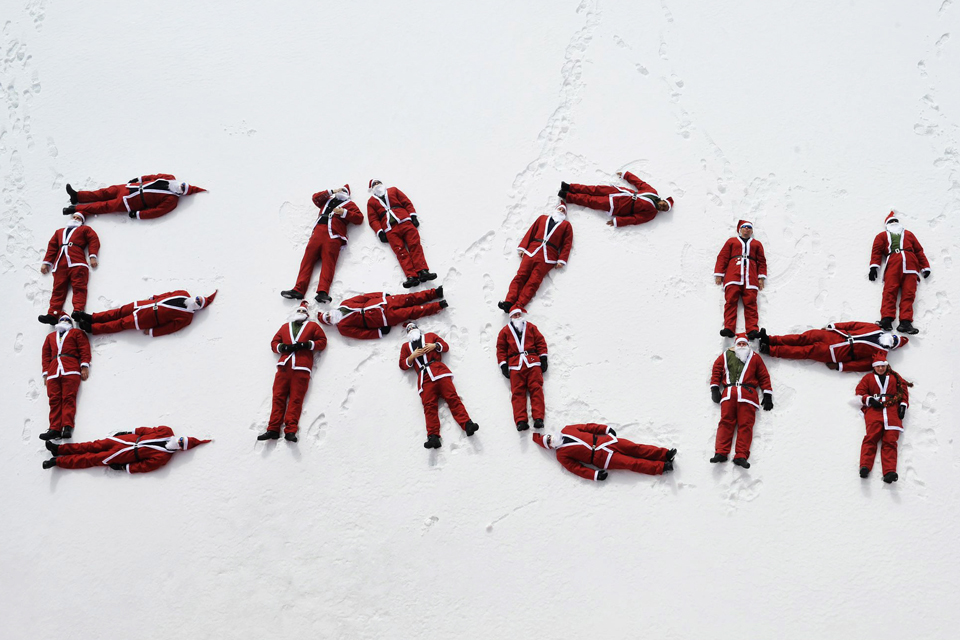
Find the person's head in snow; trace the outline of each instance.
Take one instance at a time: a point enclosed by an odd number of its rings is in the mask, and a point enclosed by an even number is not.
[[[59,319],[57,323],[56,328],[58,333],[62,334],[66,332],[75,327],[73,319],[69,315],[63,314]]]
[[[751,350],[746,334],[738,334],[735,342],[734,351],[737,358],[742,362],[746,362]]]
[[[902,235],[904,228],[899,219],[899,215],[896,211],[892,211],[886,216],[885,223],[885,229],[890,233],[894,235]]]
[[[514,307],[509,314],[509,319],[514,328],[518,331],[522,332],[526,322],[526,310],[521,307]]]
[[[881,346],[887,349],[897,349],[904,345],[908,339],[891,333],[884,332],[879,336],[878,340]]]
[[[291,322],[305,322],[309,320],[309,310],[305,301],[288,315],[288,320]]]
[[[753,234],[753,226],[751,222],[747,221],[740,221],[738,232],[741,238],[746,239],[750,239]]]
[[[873,363],[873,370],[876,374],[881,376],[887,374],[889,366],[885,360],[883,361],[877,361]]]
[[[69,220],[68,219],[67,226],[69,228],[75,228],[80,226],[85,223],[85,217],[81,212],[77,212],[73,214]]]
[[[422,339],[423,333],[415,322],[408,322],[404,327],[408,341],[412,343]]]
[[[334,309],[322,313],[319,318],[322,323],[329,326],[335,326],[342,320],[343,316],[342,312],[338,309]]]
[[[349,190],[347,186],[343,186],[332,189],[333,196],[338,200],[343,201],[348,200],[350,196]]]
[[[671,210],[671,202],[665,199],[657,198],[656,203],[656,207],[658,211],[665,212]]]
[[[566,217],[566,206],[563,202],[559,202],[551,213],[551,217],[558,223],[563,221]]]
[[[551,432],[543,435],[541,441],[543,446],[548,449],[556,449],[560,447],[562,443],[562,437],[559,433]],[[534,434],[535,436],[540,434]]]
[[[382,198],[386,192],[386,188],[381,181],[373,178],[370,182],[369,190],[374,196]]]
[[[186,308],[190,311],[196,311],[203,308],[212,302],[217,292],[208,296],[204,296],[198,295],[187,298],[185,302]]]

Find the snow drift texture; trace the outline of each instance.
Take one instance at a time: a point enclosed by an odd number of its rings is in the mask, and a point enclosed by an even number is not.
[[[958,609],[957,320],[958,270],[960,6],[955,2],[663,2],[173,3],[133,9],[127,3],[3,2],[0,155],[2,186],[2,434],[0,438],[0,625],[3,637],[278,638],[742,637],[944,638],[960,625]],[[449,340],[448,362],[480,432],[468,441],[444,412],[443,449],[428,453],[414,377],[398,370],[398,332],[379,342],[346,342],[334,332],[313,376],[299,445],[254,443],[266,422],[275,364],[268,342],[293,305],[277,294],[292,285],[314,215],[312,192],[349,181],[363,206],[369,177],[400,186],[417,205],[427,257],[448,291],[451,309],[421,324]],[[721,290],[712,283],[713,260],[739,217],[752,218],[769,257],[769,287],[760,295],[761,324],[778,333],[878,317],[881,286],[866,279],[872,238],[894,206],[925,246],[934,272],[920,287],[915,322],[923,332],[890,360],[915,386],[900,449],[899,484],[856,475],[863,420],[851,402],[858,374],[841,375],[816,364],[768,360],[777,408],[759,415],[751,470],[709,464],[718,414],[707,387],[711,364],[721,349]],[[162,424],[216,441],[143,478],[105,470],[42,472],[46,401],[38,366],[51,278],[37,273],[43,247],[63,221],[64,183],[89,189],[160,170],[209,189],[155,222],[104,216],[91,221],[104,243],[89,289],[92,311],[180,287],[221,295],[186,331],[154,341],[136,332],[95,338],[91,376],[81,389],[76,440],[92,439],[115,429]],[[576,237],[568,269],[552,274],[529,309],[552,351],[546,386],[548,428],[586,421],[608,422],[629,439],[680,448],[675,474],[653,478],[619,472],[601,485],[579,480],[512,427],[508,386],[496,366],[493,341],[505,317],[496,307],[518,265],[514,247],[534,217],[550,209],[560,181],[611,182],[628,168],[677,198],[676,209],[643,226],[613,231],[599,213],[571,207]],[[394,257],[366,226],[353,229],[331,294],[400,289],[402,276]]]

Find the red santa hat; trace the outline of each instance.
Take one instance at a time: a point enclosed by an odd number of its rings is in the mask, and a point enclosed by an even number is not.
[[[351,195],[351,192],[349,184],[344,184],[343,187],[343,189],[345,189],[348,195]]]
[[[75,216],[79,216],[82,222],[86,223],[85,222],[86,219],[84,214],[82,212],[78,211],[74,211],[71,217]]]
[[[538,433],[534,433],[532,436],[533,441],[540,446],[546,449],[556,449],[560,443],[563,436],[559,433],[548,433],[544,434]],[[546,439],[550,438],[550,445],[547,444]]]
[[[207,191],[206,189],[184,183],[185,188],[184,195],[194,195],[194,194]]]
[[[368,190],[372,191],[375,183],[381,183],[382,185],[382,181],[378,179],[370,179],[368,185]]]
[[[668,211],[671,211],[674,205],[674,200],[672,196],[670,196],[665,199],[669,204],[669,208]]]
[[[752,230],[754,224],[750,221],[742,219],[738,221],[737,228],[738,233],[740,229],[745,226],[749,226]]]
[[[180,436],[178,440],[178,445],[181,450],[185,451],[197,447],[197,446],[211,442],[211,440],[207,439],[202,440],[197,438]]]
[[[412,321],[408,321],[403,325],[404,329],[405,332],[409,332],[411,329],[418,328],[418,324],[416,322]]]
[[[539,433],[533,433],[532,436],[533,441],[540,446],[546,449],[550,449],[546,445],[543,440],[543,434]]]
[[[873,367],[882,366],[886,366],[889,364],[885,357],[880,357],[879,354],[872,364]]]
[[[749,341],[745,333],[737,333],[735,339],[735,344],[740,344],[741,342],[749,345]]]
[[[197,296],[200,309],[204,308],[212,303],[218,292],[216,289],[213,293],[207,296]]]
[[[512,308],[508,314],[510,318],[521,315],[521,314],[525,315],[527,313],[526,309],[520,306],[516,305],[512,307]]]
[[[893,221],[899,221],[899,214],[894,210],[892,210],[886,215],[884,223],[885,225]]]

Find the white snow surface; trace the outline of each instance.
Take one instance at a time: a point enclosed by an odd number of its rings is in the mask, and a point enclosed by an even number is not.
[[[0,120],[2,367],[0,453],[0,638],[629,638],[949,638],[960,628],[957,336],[960,177],[960,6],[951,0],[663,2],[258,2],[73,3],[51,0],[4,0],[0,72],[4,109]],[[294,305],[277,294],[292,286],[315,213],[311,193],[348,182],[364,212],[370,177],[401,187],[418,208],[427,259],[447,291],[451,309],[420,324],[448,340],[456,384],[480,431],[468,440],[443,408],[443,449],[428,453],[414,375],[398,369],[399,329],[379,342],[347,341],[331,330],[304,407],[300,444],[255,442],[268,417],[276,358],[268,341]],[[758,414],[750,470],[710,463],[719,411],[707,389],[711,364],[727,343],[720,337],[722,296],[711,275],[716,254],[740,217],[753,219],[769,260],[769,286],[760,296],[761,325],[784,334],[840,320],[878,320],[881,285],[866,280],[871,242],[892,207],[925,246],[934,274],[920,285],[915,322],[922,332],[890,360],[915,386],[900,445],[899,483],[883,485],[878,464],[867,481],[856,474],[864,421],[851,401],[860,374],[838,374],[818,364],[765,359],[774,383],[775,410]],[[155,340],[134,332],[92,338],[94,362],[80,393],[75,442],[117,430],[166,424],[183,434],[215,438],[154,473],[136,477],[108,470],[42,471],[47,408],[39,361],[51,278],[37,272],[46,241],[63,223],[64,183],[91,189],[152,172],[167,172],[208,189],[159,220],[139,222],[117,215],[91,220],[102,241],[100,268],[91,275],[88,309],[95,311],[179,287],[220,295],[187,330]],[[613,230],[599,212],[570,207],[576,242],[567,269],[551,273],[528,310],[551,347],[546,389],[548,429],[584,422],[610,423],[626,439],[679,448],[676,472],[659,478],[615,471],[605,483],[582,482],[512,426],[508,384],[496,367],[495,338],[505,316],[496,308],[519,264],[514,248],[534,218],[552,208],[560,181],[604,183],[627,168],[676,198],[676,209],[645,225]],[[352,228],[331,293],[337,299],[368,290],[401,292],[397,260],[366,225]]]

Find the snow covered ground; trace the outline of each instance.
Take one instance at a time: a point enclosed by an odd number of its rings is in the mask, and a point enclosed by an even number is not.
[[[165,3],[159,5],[3,0],[0,72],[4,109],[0,122],[2,407],[5,427],[0,433],[0,638],[568,638],[575,637],[948,638],[956,635],[960,586],[957,380],[960,200],[960,6],[951,0],[694,3],[596,0],[541,2]],[[313,376],[299,445],[255,443],[266,422],[275,361],[268,342],[293,305],[277,294],[292,285],[315,211],[310,194],[349,181],[362,208],[371,176],[402,187],[418,207],[427,258],[447,289],[451,309],[421,324],[445,337],[460,393],[482,430],[468,441],[442,409],[444,447],[427,453],[414,376],[398,370],[399,332],[377,343],[347,342],[334,332]],[[879,316],[880,284],[866,280],[871,240],[894,206],[925,246],[934,275],[919,288],[916,322],[923,332],[890,360],[915,386],[900,449],[899,484],[856,475],[863,420],[851,403],[858,375],[768,358],[777,408],[758,416],[751,470],[709,464],[718,414],[707,387],[711,363],[721,350],[721,292],[712,282],[713,260],[739,217],[753,218],[770,263],[769,287],[760,296],[761,323],[774,334]],[[38,365],[51,279],[37,270],[48,237],[63,223],[64,183],[90,188],[161,170],[210,189],[157,221],[136,222],[119,215],[92,220],[104,246],[89,289],[92,311],[180,287],[220,295],[187,330],[155,341],[136,333],[94,338],[93,372],[81,391],[75,440],[93,439],[113,430],[161,424],[215,441],[146,476],[41,469],[47,403]],[[677,198],[676,209],[646,225],[613,231],[596,212],[570,207],[576,238],[568,269],[551,275],[528,310],[551,346],[551,368],[546,377],[547,428],[588,421],[609,422],[626,438],[679,448],[676,473],[659,478],[614,472],[605,484],[580,481],[512,427],[508,385],[497,369],[493,341],[505,318],[496,307],[518,265],[514,247],[535,216],[551,208],[560,181],[607,182],[628,168]],[[400,289],[401,271],[366,225],[353,228],[331,294]]]

